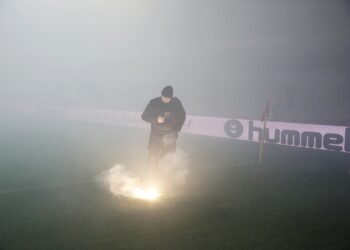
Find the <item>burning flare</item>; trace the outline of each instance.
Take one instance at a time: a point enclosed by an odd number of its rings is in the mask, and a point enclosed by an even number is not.
[[[101,179],[103,183],[109,190],[113,195],[118,196],[122,196],[136,199],[140,199],[150,201],[154,201],[160,198],[161,194],[157,188],[153,187],[144,188],[140,183],[139,179],[132,176],[131,172],[126,170],[124,166],[119,164],[102,173]]]
[[[162,182],[156,182],[158,186],[159,183],[163,190],[163,195],[155,185],[154,187],[154,182],[149,185],[142,185],[141,181],[133,175],[131,171],[127,170],[124,165],[118,164],[109,169],[104,171],[97,179],[115,196],[120,197],[126,197],[149,201],[155,201],[165,194],[169,195],[169,190],[176,191],[178,186],[183,186],[189,173],[188,163],[186,154],[182,150],[177,150],[176,153],[165,155],[159,163],[159,171],[161,178],[157,180]]]
[[[136,187],[134,187],[131,193],[133,198],[140,199],[144,200],[153,201],[157,200],[160,196],[161,195],[157,189],[152,187],[153,188],[144,189]]]

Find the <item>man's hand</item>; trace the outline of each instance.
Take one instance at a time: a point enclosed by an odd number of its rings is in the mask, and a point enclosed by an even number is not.
[[[164,123],[165,119],[164,116],[158,116],[157,121],[157,122],[161,124]]]

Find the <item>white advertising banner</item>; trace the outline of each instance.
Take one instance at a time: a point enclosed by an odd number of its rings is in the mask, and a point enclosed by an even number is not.
[[[334,151],[350,153],[350,127],[309,124],[278,122],[268,121],[265,132],[265,142],[271,144],[275,144]],[[122,111],[99,109],[76,108],[57,106],[13,105],[10,109],[18,113],[23,113],[35,115],[42,115],[73,120],[82,121],[104,123],[143,128],[149,128],[148,124],[141,120],[141,112]],[[235,139],[247,141],[258,142],[261,140],[263,132],[263,122],[256,120],[249,120],[188,115],[181,133],[195,134],[200,135]]]

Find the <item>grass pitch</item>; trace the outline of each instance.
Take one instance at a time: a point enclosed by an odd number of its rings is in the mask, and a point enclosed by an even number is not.
[[[319,151],[312,151],[267,145],[264,165],[255,164],[258,150],[256,144],[236,141],[185,135],[180,136],[179,144],[188,154],[191,172],[186,184],[178,191],[178,195],[165,197],[155,203],[114,197],[98,185],[96,178],[101,172],[120,162],[137,174],[144,166],[148,131],[105,125],[33,118],[12,118],[11,122],[1,122],[0,158],[0,249],[350,249],[350,177],[349,173],[350,159],[348,155]]]

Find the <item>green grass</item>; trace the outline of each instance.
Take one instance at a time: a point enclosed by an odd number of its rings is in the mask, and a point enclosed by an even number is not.
[[[257,149],[255,144],[195,136],[181,136],[180,144],[189,154],[191,174],[187,182],[176,197],[164,197],[160,202],[152,203],[113,197],[96,183],[95,176],[117,163],[124,163],[135,172],[144,165],[146,155],[147,131],[84,123],[33,120],[25,125],[8,126],[2,125],[2,139],[0,146],[0,249],[350,249],[350,177],[348,171],[349,156],[316,151],[304,152],[298,149],[267,146],[266,162],[260,166],[254,163]]]

